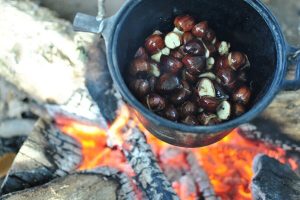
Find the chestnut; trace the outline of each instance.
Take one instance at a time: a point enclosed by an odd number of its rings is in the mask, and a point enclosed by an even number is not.
[[[228,61],[229,65],[233,70],[237,70],[246,64],[247,59],[246,58],[244,54],[240,52],[234,51],[236,52],[233,52],[229,53],[228,57]]]
[[[216,82],[214,82],[214,85],[216,93],[216,97],[219,99],[225,100],[229,99],[229,95],[228,95],[220,84]]]
[[[198,80],[197,76],[190,73],[185,69],[182,71],[182,79],[188,81],[188,82],[193,84],[194,83]]]
[[[202,113],[197,117],[199,122],[201,122],[199,123],[205,126],[210,126],[215,125],[221,123],[221,120],[214,114],[206,113],[204,112]]]
[[[163,111],[163,115],[168,119],[172,121],[177,121],[179,117],[179,114],[177,110],[174,106],[169,106]]]
[[[185,117],[181,122],[188,125],[194,125],[192,126],[197,125],[199,124],[199,123],[197,119],[194,115],[189,115]]]
[[[198,95],[200,98],[206,96],[215,97],[216,95],[215,88],[213,83],[210,79],[206,78],[203,78],[198,82],[197,87],[197,91]]]
[[[184,44],[186,44],[192,40],[195,39],[195,38],[191,32],[184,32],[182,36],[183,45]]]
[[[195,22],[194,18],[188,15],[180,15],[182,16],[177,16],[174,21],[174,23],[175,27],[181,31],[186,32],[191,31],[193,28],[195,24]]]
[[[164,109],[166,106],[166,102],[164,98],[157,94],[153,93],[152,94],[148,94],[146,97],[146,102],[149,109],[156,112],[156,111],[160,111]]]
[[[170,52],[170,56],[172,56],[172,57],[180,60],[185,56],[178,50],[173,50]]]
[[[213,42],[213,41],[216,37],[216,35],[214,31],[212,29],[208,28],[204,36],[203,35],[203,39],[207,42]]]
[[[187,117],[185,116],[196,114],[197,110],[197,108],[196,104],[190,101],[187,101],[183,103],[180,107],[179,112],[180,110],[180,115],[183,117]]]
[[[197,98],[197,104],[206,111],[211,112],[216,112],[218,105],[219,107],[220,101],[220,100],[216,99],[218,98],[207,96],[202,96],[204,97]]]
[[[161,63],[164,70],[164,71],[169,72],[175,74],[183,67],[183,63],[177,59],[171,56],[168,56],[165,55],[161,56]]]
[[[236,86],[237,79],[236,76],[235,72],[229,68],[230,69],[221,68],[216,71],[216,73],[217,77],[221,80],[221,84],[226,87],[227,90],[233,90]]]
[[[194,39],[194,40],[189,41],[189,42],[184,45],[184,51],[188,54],[197,55],[201,56],[205,55],[206,50],[202,42],[199,41]]]
[[[192,90],[190,85],[187,81],[183,80],[182,79],[181,85],[182,89],[184,89],[188,95],[192,94]]]
[[[246,111],[245,107],[244,106],[244,105],[237,103],[233,105],[233,114],[237,117],[243,115]]]
[[[216,54],[217,50],[215,46],[216,45],[211,44],[213,43],[207,43],[206,41],[205,45],[207,53],[207,57],[214,56]]]
[[[231,104],[229,102],[225,100],[226,101],[220,102],[222,103],[218,106],[217,111],[217,115],[219,119],[224,120],[228,120],[230,118],[231,112]]]
[[[134,59],[130,66],[129,71],[130,75],[135,76],[138,74],[143,73],[150,73],[151,71],[151,67],[150,63],[145,59],[140,57],[135,59]]]
[[[182,104],[182,103],[188,99],[191,94],[191,92],[186,90],[183,88],[180,89],[176,92],[170,96],[170,100],[173,104],[178,105]]]
[[[135,54],[134,58],[141,58],[147,60],[149,59],[149,57],[145,48],[141,47],[140,47]]]
[[[151,59],[157,62],[160,62],[161,56],[164,55],[169,55],[170,53],[170,49],[166,47],[162,49],[162,50],[155,54],[151,56]]]
[[[136,79],[132,81],[131,80],[130,86],[134,92],[137,96],[142,97],[146,95],[150,92],[150,84],[148,80],[140,79]]]
[[[154,34],[150,36],[146,39],[145,43],[145,47],[150,54],[155,54],[157,53],[165,47],[165,44],[163,39],[161,35],[157,34]]]
[[[247,105],[249,103],[251,96],[251,91],[249,87],[245,86],[242,86],[240,87],[233,93],[232,98],[234,102],[240,103],[244,105]]]
[[[218,57],[215,63],[216,70],[223,68],[230,68],[227,56],[221,56],[219,57]]]
[[[193,35],[197,37],[203,38],[205,36],[208,29],[208,25],[207,21],[203,21],[199,23],[194,26],[192,30]]]
[[[156,90],[162,94],[169,93],[180,87],[180,81],[178,77],[170,73],[166,73],[159,77],[159,78],[156,84]]]
[[[182,42],[182,38],[181,37],[178,33],[172,32],[168,33],[165,37],[165,40],[164,41],[166,46],[170,49],[174,49],[180,46]]]
[[[182,60],[183,64],[185,65],[188,72],[194,75],[196,75],[200,74],[205,67],[206,65],[206,61],[205,57],[201,56],[196,56],[186,55]]]
[[[152,77],[149,77],[148,81],[149,83],[150,89],[153,93],[154,92],[157,80],[158,80],[158,78],[154,76],[150,76]]]

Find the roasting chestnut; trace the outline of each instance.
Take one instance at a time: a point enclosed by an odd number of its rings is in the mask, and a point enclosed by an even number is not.
[[[216,73],[217,77],[221,80],[221,84],[225,86],[227,89],[228,90],[233,90],[236,86],[236,84],[237,80],[236,75],[234,71],[230,69],[221,68],[216,71]]]
[[[246,58],[244,54],[240,52],[234,51],[236,52],[233,52],[229,53],[228,57],[228,61],[229,65],[233,70],[237,70],[246,64]]]
[[[150,73],[151,71],[151,67],[150,63],[145,59],[140,57],[135,59],[134,59],[130,66],[130,67],[129,71],[130,75],[135,76],[138,74],[143,73]]]
[[[213,41],[216,37],[215,33],[212,29],[208,28],[204,36],[203,37],[204,40],[208,42],[213,42]]]
[[[185,56],[178,50],[173,50],[170,52],[170,56],[172,56],[172,57],[177,59],[180,60]]]
[[[150,76],[152,77],[149,77],[148,81],[149,83],[150,89],[153,93],[154,92],[157,80],[158,80],[158,78],[154,76]]]
[[[190,73],[185,69],[182,71],[182,79],[188,81],[189,83],[193,83],[197,82],[198,79],[197,76]]]
[[[177,59],[171,56],[169,56],[163,55],[161,58],[161,63],[164,70],[164,71],[169,72],[175,74],[183,67],[183,63]]]
[[[157,34],[154,34],[150,36],[146,39],[145,43],[145,47],[150,54],[154,54],[157,53],[165,47],[165,44],[163,39],[161,35]]]
[[[188,99],[191,94],[191,92],[186,90],[183,88],[180,89],[170,96],[170,101],[175,105],[179,105],[181,104]]]
[[[196,75],[200,74],[205,67],[206,63],[206,61],[205,57],[201,56],[196,56],[186,55],[182,60],[183,63],[186,67],[187,71],[191,74]]]
[[[210,126],[215,125],[221,123],[221,120],[214,114],[206,113],[205,112],[201,113],[198,117],[198,121],[199,121],[201,125]]]
[[[160,62],[161,56],[164,55],[169,55],[170,53],[170,49],[166,47],[162,49],[162,50],[155,54],[151,56],[151,59],[157,62]]]
[[[184,102],[181,106],[179,110],[180,111],[180,115],[183,117],[185,117],[189,115],[193,115],[196,114],[197,110],[197,108],[196,104],[190,101],[185,101],[187,102]]]
[[[142,97],[146,95],[150,92],[150,85],[148,80],[140,79],[136,79],[132,81],[130,85],[133,90],[137,96]]]
[[[193,28],[195,24],[195,22],[194,18],[188,15],[180,15],[182,16],[177,16],[174,21],[174,23],[175,27],[181,31],[186,32],[191,31]]]
[[[216,71],[222,68],[230,68],[227,56],[221,56],[219,57],[218,57],[215,63]]]
[[[192,126],[197,125],[199,124],[199,123],[197,119],[194,115],[189,115],[185,117],[181,122],[188,125],[194,125]]]
[[[135,54],[134,58],[141,58],[147,60],[149,59],[149,57],[145,48],[141,47],[140,47]]]
[[[155,62],[154,60],[150,60],[149,62],[151,67],[151,72],[150,72],[153,76],[158,77],[160,76],[161,72],[160,73],[160,68],[159,63]]]
[[[159,77],[158,82],[157,80],[156,87],[157,91],[158,91],[163,94],[168,93],[169,93],[180,87],[180,81],[178,77],[170,73],[166,73]]]
[[[216,112],[218,105],[219,107],[220,101],[220,100],[216,99],[218,98],[207,96],[202,96],[204,97],[197,98],[197,104],[206,111],[211,112]]]
[[[251,91],[249,87],[245,86],[242,86],[240,87],[233,93],[232,98],[234,102],[240,103],[244,105],[247,105],[249,103],[251,96]]]
[[[246,111],[245,106],[241,104],[237,103],[233,105],[233,114],[238,117],[239,116],[243,115]]]
[[[184,44],[186,44],[194,39],[195,39],[195,38],[191,32],[184,32],[182,36],[183,45]]]
[[[203,21],[199,23],[194,26],[192,30],[193,35],[197,37],[203,38],[205,36],[208,29],[208,25],[207,21]]]
[[[220,84],[216,82],[214,82],[214,85],[216,93],[216,97],[219,99],[225,100],[229,99],[229,95],[228,95]]]
[[[146,102],[149,109],[153,111],[159,111],[163,110],[166,106],[166,102],[164,98],[157,94],[153,93],[154,94],[148,94],[146,97]]]
[[[194,39],[194,40],[189,41],[189,42],[184,45],[184,51],[188,54],[201,56],[205,55],[206,50],[202,42],[199,41]]]
[[[173,32],[168,33],[165,37],[165,40],[164,41],[166,46],[170,49],[174,49],[178,47],[182,44],[182,40],[181,36],[177,33]]]
[[[177,110],[174,106],[168,106],[163,112],[165,117],[168,119],[172,121],[177,121],[179,117],[179,114]]]
[[[200,98],[206,96],[215,97],[216,95],[215,88],[213,83],[210,79],[206,78],[203,78],[198,82],[197,87],[197,91],[198,95]]]

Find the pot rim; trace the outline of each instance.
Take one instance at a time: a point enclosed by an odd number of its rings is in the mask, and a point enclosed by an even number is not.
[[[236,127],[249,121],[254,118],[266,108],[271,102],[279,91],[285,77],[287,63],[286,62],[286,43],[279,24],[274,16],[264,4],[258,0],[242,0],[252,7],[263,19],[265,21],[271,32],[275,43],[277,58],[276,68],[273,81],[262,98],[247,112],[243,115],[239,117],[217,125],[211,126],[191,126],[170,121],[157,115],[146,108],[138,101],[127,87],[122,75],[117,67],[113,67],[118,65],[118,60],[116,54],[111,52],[115,52],[117,48],[117,37],[122,30],[120,30],[120,25],[126,20],[126,16],[142,1],[138,0],[132,0],[125,3],[113,21],[111,28],[110,37],[108,38],[107,49],[107,58],[110,72],[111,72],[113,81],[116,83],[116,87],[126,101],[129,104],[142,115],[153,123],[159,126],[164,126],[179,131],[198,134],[217,132],[228,130]]]

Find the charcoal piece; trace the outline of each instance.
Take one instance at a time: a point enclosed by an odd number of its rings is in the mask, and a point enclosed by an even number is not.
[[[105,47],[104,40],[100,39],[94,42],[94,44],[90,47],[88,53],[87,51],[88,57],[88,62],[86,66],[86,71],[85,75],[86,81],[86,86],[89,92],[93,99],[97,104],[99,108],[101,113],[108,122],[112,122],[116,117],[116,112],[118,108],[118,103],[119,99],[116,95],[116,92],[113,86],[113,82],[107,66]]]
[[[300,177],[293,172],[289,166],[282,164],[278,161],[265,155],[260,154],[255,157],[253,164],[253,168],[254,176],[252,180],[251,187],[252,195],[255,200],[284,200],[282,199],[291,200],[300,200]]]
[[[5,138],[0,138],[0,156],[6,153],[13,152],[13,153],[17,153],[22,145],[26,139],[28,137],[24,136],[15,136],[17,137]]]

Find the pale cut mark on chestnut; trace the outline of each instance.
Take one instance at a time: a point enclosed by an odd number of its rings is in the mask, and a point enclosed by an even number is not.
[[[217,38],[215,37],[212,42],[212,44],[216,44],[217,40]]]
[[[208,58],[210,57],[210,52],[206,45],[205,44],[202,40],[201,38],[198,38],[202,43],[205,49],[205,57]]]
[[[151,60],[152,59],[157,62],[160,62],[161,56],[164,55],[169,55],[170,53],[170,49],[166,47],[162,49],[162,50],[155,54],[151,56]]]
[[[211,80],[216,80],[216,78],[217,78],[215,74],[211,72],[205,72],[207,73],[203,73],[199,75],[199,78],[209,78]]]
[[[165,44],[168,48],[173,49],[174,49],[180,46],[181,44],[181,36],[178,34],[174,32],[172,32],[168,33],[165,37]]]
[[[158,69],[158,64],[153,62],[150,62],[151,70],[151,74],[156,77],[159,77],[161,73],[160,72],[159,67]]]
[[[179,29],[175,27],[173,30],[173,32],[178,33],[176,34],[183,35],[184,33],[184,32],[179,30]]]
[[[215,59],[213,57],[209,57],[206,61],[206,68],[207,70],[211,70],[213,67],[215,63]]]
[[[222,41],[220,44],[219,48],[218,49],[219,54],[222,55],[227,55],[229,52],[231,46],[230,43],[226,42],[227,41]]]
[[[205,78],[201,79],[198,85],[198,91],[199,97],[207,96],[214,97],[216,96],[216,94],[213,82],[209,79],[208,78]]]
[[[217,115],[219,119],[224,120],[225,120],[229,119],[231,112],[231,106],[229,102],[228,101],[224,101],[218,106],[217,111]]]

